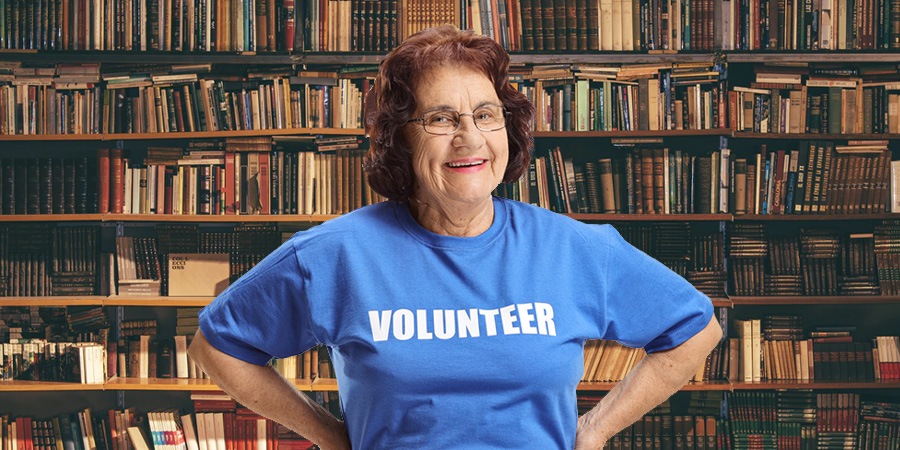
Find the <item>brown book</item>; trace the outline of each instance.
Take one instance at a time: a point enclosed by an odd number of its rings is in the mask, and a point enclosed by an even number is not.
[[[642,191],[643,209],[643,214],[650,214],[654,213],[654,149],[642,149],[641,152]]]
[[[559,16],[564,18],[564,14],[556,14],[555,9],[555,3],[559,2],[564,0],[540,0],[542,12],[543,46],[543,50],[551,51],[558,49],[556,43],[555,17]]]
[[[615,192],[613,183],[612,164],[612,160],[608,158],[599,159],[598,169],[600,177],[600,182],[602,202],[602,213],[615,213]]]
[[[522,44],[525,51],[534,51],[535,47],[534,34],[533,36],[534,26],[532,13],[533,9],[532,4],[533,0],[521,0],[521,4],[520,9],[521,13],[522,35]]]
[[[636,150],[632,154],[628,156],[632,161],[632,196],[631,200],[634,207],[631,213],[640,214],[644,213],[643,202],[643,189],[642,182],[643,178],[641,152],[640,150]]]
[[[564,48],[568,50],[578,50],[578,33],[577,29],[578,19],[578,13],[576,4],[576,0],[565,0],[565,33],[566,43]]]
[[[665,184],[665,165],[667,157],[667,149],[659,148],[653,149],[652,171],[653,181],[653,205],[654,213],[659,214],[665,213],[665,203],[666,199]]]
[[[599,24],[600,16],[600,9],[599,0],[587,0],[587,50],[596,51],[600,50]]]

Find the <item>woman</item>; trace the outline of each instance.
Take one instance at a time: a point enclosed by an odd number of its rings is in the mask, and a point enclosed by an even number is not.
[[[587,225],[530,205],[490,196],[499,182],[517,180],[527,170],[532,144],[529,128],[534,110],[526,98],[508,84],[508,54],[492,40],[445,25],[411,36],[383,61],[373,91],[367,97],[367,129],[372,142],[365,169],[371,187],[392,201],[366,207],[296,235],[233,285],[200,313],[201,325],[189,353],[219,386],[250,408],[289,427],[327,449],[474,449],[600,449],[605,441],[684,385],[721,337],[709,299],[664,266],[627,244],[612,227]],[[583,346],[586,339],[611,339],[648,350],[648,356],[589,413],[578,419],[574,392],[583,371]],[[337,421],[264,364],[272,358],[299,354],[318,342],[327,344],[338,380],[345,422]]]

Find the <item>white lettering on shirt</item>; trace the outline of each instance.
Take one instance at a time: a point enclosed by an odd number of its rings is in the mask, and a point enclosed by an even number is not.
[[[414,320],[412,311],[405,309],[400,309],[394,313],[393,322],[393,329],[394,337],[399,340],[408,340],[412,338],[415,332],[414,325]]]
[[[368,311],[373,342],[387,341],[391,335],[398,340],[409,340],[414,337],[418,340],[430,340],[436,337],[444,341],[457,336],[461,338],[481,337],[482,326],[485,331],[484,336],[534,334],[556,336],[553,308],[549,303],[530,303],[512,304],[496,309],[479,310],[475,309],[446,310],[442,309],[427,310],[421,309],[413,311],[408,309]],[[496,323],[499,315],[500,326]]]
[[[382,310],[379,318],[379,311],[369,311],[369,315],[374,342],[383,341],[388,339],[390,324],[391,310],[383,311]]]
[[[537,318],[538,328],[539,334],[556,336],[555,327],[553,320],[553,311],[552,306],[546,303],[542,303],[534,302],[535,310],[535,314]]]

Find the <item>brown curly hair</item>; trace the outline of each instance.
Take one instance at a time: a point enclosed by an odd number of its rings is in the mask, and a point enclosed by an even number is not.
[[[369,184],[374,191],[393,201],[406,202],[413,196],[415,180],[412,164],[412,152],[400,131],[417,108],[414,89],[422,74],[435,67],[448,63],[455,63],[483,73],[491,80],[500,100],[507,111],[506,129],[509,145],[509,158],[503,182],[514,182],[523,176],[527,171],[534,145],[531,131],[535,108],[528,98],[511,86],[508,80],[509,55],[501,46],[490,38],[475,34],[472,30],[461,31],[449,24],[420,31],[411,36],[386,56],[382,62],[373,87],[366,95],[364,104],[366,132],[370,139],[370,148],[365,158],[365,172]]]

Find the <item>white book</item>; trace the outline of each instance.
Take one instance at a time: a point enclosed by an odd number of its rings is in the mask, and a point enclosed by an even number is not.
[[[623,19],[622,14],[623,2],[627,0],[612,0],[612,50],[617,51],[623,50]]]
[[[633,4],[631,0],[621,0],[621,16],[622,50],[627,51],[634,51],[634,40],[633,36],[634,32],[633,28]]]
[[[195,430],[197,437],[197,448],[193,450],[209,450],[206,444],[206,413],[197,413],[193,415],[197,418],[197,426]]]
[[[267,434],[266,419],[256,419],[257,429],[257,434],[256,432],[257,439],[256,446],[256,450],[267,450]]]
[[[224,431],[224,414],[220,412],[212,413],[214,420],[215,439],[217,450],[227,450],[226,447]]]
[[[187,343],[187,336],[178,336],[174,336],[175,346],[175,354],[176,378],[188,378],[188,366]]]
[[[613,0],[599,0],[600,8],[600,22],[599,26],[600,40],[600,50],[605,51],[613,50]]]

